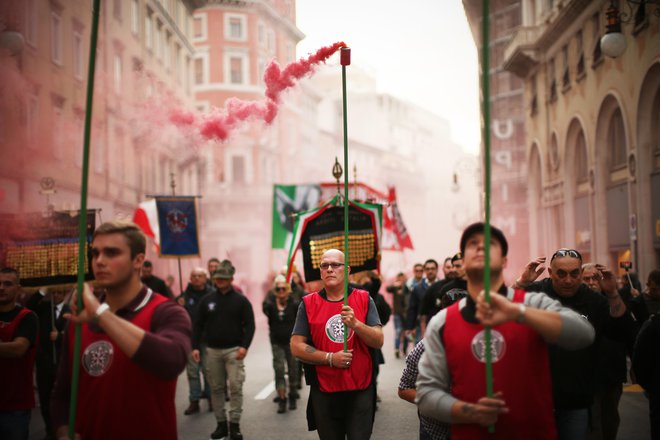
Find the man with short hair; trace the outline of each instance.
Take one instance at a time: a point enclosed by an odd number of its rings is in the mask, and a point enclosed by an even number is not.
[[[421,326],[423,335],[429,320],[443,308],[442,299],[450,289],[460,289],[463,293],[467,287],[467,283],[465,279],[465,273],[462,262],[462,254],[459,252],[449,259],[451,267],[446,273],[445,279],[436,282],[427,289],[420,312]]]
[[[409,334],[415,333],[416,343],[423,337],[425,329],[425,324],[420,319],[420,309],[424,299],[427,289],[437,281],[438,267],[437,261],[433,259],[427,259],[423,265],[423,269],[425,277],[412,291],[407,312],[407,317],[406,328]]]
[[[190,349],[191,325],[188,315],[179,305],[142,284],[140,277],[146,250],[146,238],[138,226],[130,222],[112,221],[101,224],[94,232],[90,251],[96,287],[104,291],[98,300],[86,283],[82,294],[84,308],[73,315],[66,315],[71,321],[63,342],[60,364],[51,403],[51,411],[58,438],[67,438],[72,367],[74,362],[81,362],[74,432],[84,439],[107,440],[125,438],[154,438],[175,440],[177,436],[175,404],[176,380],[185,367]],[[81,324],[82,343],[79,359],[74,359],[74,323]]]
[[[20,280],[18,272],[14,268],[5,267],[0,270],[0,377],[2,381],[0,388],[0,438],[7,439],[28,440],[31,410],[35,406],[33,384],[33,370],[36,352],[38,333],[38,320],[36,315],[28,309],[17,305],[16,301],[20,291]]]
[[[647,308],[649,314],[656,314],[660,312],[660,269],[655,269],[650,272],[648,276],[646,285],[647,289],[643,292],[642,296]]]
[[[153,274],[153,263],[148,260],[144,260],[141,275],[141,279],[142,283],[148,287],[153,291],[162,295],[170,299],[174,298],[171,291],[163,279]]]
[[[627,340],[613,339],[604,334],[601,338],[597,353],[597,361],[594,373],[596,377],[596,385],[593,403],[590,408],[591,425],[590,440],[616,440],[620,419],[618,408],[623,389],[623,385],[626,381],[628,372],[627,365],[627,353],[632,353],[634,342],[634,331]],[[602,276],[595,263],[584,263],[582,267],[582,280],[592,291],[604,295],[600,285]]]
[[[207,399],[209,404],[209,411],[213,411],[210,386],[205,371],[205,361],[206,359],[204,347],[200,351],[200,362],[196,362],[190,354],[186,370],[189,386],[189,407],[184,411],[184,415],[191,415],[200,411],[199,400],[203,398]],[[190,277],[190,281],[186,289],[179,298],[180,304],[185,308],[188,313],[194,328],[198,318],[198,309],[202,298],[209,294],[213,293],[215,289],[207,284],[207,275],[206,270],[202,267],[196,267],[191,272]],[[203,388],[200,377],[200,373],[203,374]]]
[[[417,403],[421,414],[451,424],[451,440],[483,438],[488,439],[555,439],[556,435],[552,404],[551,381],[548,360],[548,343],[574,349],[590,344],[593,340],[594,330],[587,321],[542,293],[527,293],[504,286],[502,273],[507,263],[508,244],[504,235],[498,228],[491,227],[490,259],[491,283],[490,303],[486,301],[484,293],[485,226],[482,222],[467,226],[461,237],[460,246],[468,281],[468,297],[439,312],[430,322],[424,340],[425,352],[420,359],[417,386]],[[485,349],[487,350],[484,326],[489,326],[491,335],[492,373],[495,395],[486,397]],[[486,428],[494,424],[494,433],[489,433]]]
[[[598,273],[601,293],[593,292],[582,280],[582,256],[576,249],[561,248],[552,255],[548,270],[550,277],[538,282],[530,282],[543,271],[539,267],[545,260],[538,259],[528,264],[516,283],[528,291],[543,292],[563,305],[586,317],[595,329],[596,337],[593,344],[572,352],[556,346],[550,346],[550,364],[552,373],[555,414],[560,439],[586,438],[589,428],[589,409],[592,404],[596,387],[598,353],[600,349],[602,337],[607,334],[611,339],[625,342],[628,339],[634,339],[635,325],[625,304],[617,291],[616,278],[612,272],[604,266],[598,264],[594,267]]]
[[[243,402],[243,384],[245,380],[245,370],[244,361],[255,332],[255,323],[253,309],[248,299],[236,291],[232,285],[235,269],[229,260],[224,260],[213,274],[216,290],[202,299],[199,304],[198,317],[194,329],[192,357],[197,362],[201,362],[202,343],[206,343],[206,371],[212,390],[212,397],[214,412],[217,424],[215,431],[211,435],[211,439],[221,439],[229,435],[232,440],[239,440],[243,438],[240,428]],[[229,410],[227,415],[225,408],[227,383],[229,388]]]
[[[348,287],[348,305],[343,305],[345,258],[343,252],[336,249],[324,251],[319,266],[324,288],[317,292],[305,296],[299,307],[296,322],[291,339],[291,349],[293,354],[304,363],[307,382],[310,386],[307,415],[309,431],[317,429],[320,439],[342,439],[365,440],[371,437],[376,401],[376,391],[373,381],[375,377],[375,365],[372,350],[381,348],[383,344],[383,334],[375,303],[366,291]],[[344,351],[344,326],[349,333],[346,338],[348,350]]]
[[[54,286],[47,288],[42,288],[31,296],[26,303],[26,307],[35,312],[39,321],[39,343],[37,349],[35,365],[36,372],[35,376],[37,385],[40,411],[43,419],[47,436],[54,439],[55,433],[50,414],[50,400],[57,370],[63,337],[67,322],[63,315],[71,312],[70,305],[63,303],[69,289],[62,286]]]

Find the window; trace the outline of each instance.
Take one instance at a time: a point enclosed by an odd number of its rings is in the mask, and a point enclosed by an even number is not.
[[[114,0],[113,9],[113,17],[121,22],[122,18],[122,9],[121,5],[124,0]]]
[[[230,57],[230,82],[233,84],[243,84],[243,71],[242,58],[238,57]]]
[[[114,57],[114,89],[115,93],[120,94],[122,90],[122,60],[120,55],[116,54]]]
[[[627,153],[626,148],[625,132],[621,110],[618,107],[612,114],[608,128],[608,134],[607,138],[608,142],[609,162],[610,170],[612,171],[626,166],[626,157]]]
[[[158,59],[162,59],[163,46],[162,37],[162,25],[159,20],[158,22],[157,20],[155,31],[154,41],[156,58],[157,57]]]
[[[553,57],[548,63],[548,71],[549,97],[548,99],[551,103],[557,99],[557,87],[555,75],[555,61]]]
[[[152,18],[153,12],[148,7],[147,12],[145,19],[145,44],[148,49],[151,49],[153,46],[153,27]]]
[[[585,73],[584,64],[583,40],[582,31],[578,31],[576,35],[576,50],[577,56],[576,75],[576,79],[580,80],[579,79],[583,77]]]
[[[138,0],[132,0],[131,3],[131,30],[134,35],[138,35],[139,31],[139,4]]]
[[[194,17],[193,22],[193,39],[196,41],[201,41],[206,40],[207,36],[207,17],[204,13],[204,15],[198,15]]]
[[[164,53],[164,61],[165,65],[168,69],[171,67],[172,49],[170,43],[171,39],[171,35],[169,31],[165,31],[165,38],[163,51]]]
[[[586,144],[584,134],[581,130],[576,140],[575,150],[576,156],[576,160],[575,164],[576,170],[576,183],[579,184],[584,183],[588,181],[588,165]]]
[[[55,12],[51,12],[51,58],[54,63],[58,65],[62,65],[62,27],[61,18],[59,14]]]
[[[601,32],[604,29],[601,29],[600,12],[593,15],[591,20],[593,44],[594,44],[592,56],[592,67],[596,67],[603,61],[603,57],[600,44]]]
[[[537,85],[537,79],[536,75],[533,75],[530,80],[530,92],[531,96],[530,103],[530,114],[533,116],[538,113],[538,108]]]
[[[247,36],[246,21],[246,16],[242,14],[225,14],[225,18],[224,23],[225,29],[224,33],[226,39],[236,41],[245,41]]]
[[[73,32],[73,74],[75,79],[82,80],[83,78],[83,47],[82,36],[80,32]]]
[[[77,167],[82,167],[83,157],[84,131],[84,126],[83,121],[84,117],[82,109],[77,109],[75,112],[74,126],[75,128],[72,134],[72,145],[74,145],[76,150],[74,153],[74,160]]]
[[[28,97],[27,108],[27,117],[26,126],[27,132],[28,146],[34,149],[38,148],[37,147],[36,140],[36,136],[39,113],[39,103],[37,95],[31,95]]]
[[[64,144],[63,139],[63,119],[62,115],[63,111],[62,107],[56,103],[54,103],[52,109],[53,113],[52,126],[52,148],[53,154],[55,158],[59,159],[63,158],[63,148]]]
[[[199,85],[204,83],[204,59],[202,58],[195,58],[194,63],[194,80],[196,85]]]
[[[231,160],[232,167],[232,171],[233,183],[243,184],[246,183],[246,172],[245,157],[241,156],[232,156],[232,162]]]
[[[25,36],[27,43],[33,47],[36,47],[37,43],[38,35],[38,9],[37,0],[26,0],[26,13],[25,17],[26,21],[25,26],[26,31]]]
[[[174,67],[176,80],[180,83],[182,82],[183,78],[182,69],[183,69],[182,65],[181,56],[181,48],[178,43],[176,45],[175,43],[174,60]]]
[[[562,82],[562,87],[564,91],[570,88],[570,81],[569,64],[568,45],[565,45],[562,49],[562,59],[563,65],[562,67],[563,71]]]

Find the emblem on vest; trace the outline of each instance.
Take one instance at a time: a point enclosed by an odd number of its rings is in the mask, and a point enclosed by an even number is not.
[[[112,362],[114,353],[112,344],[107,341],[101,340],[90,344],[85,350],[82,357],[82,363],[85,370],[90,376],[98,377],[107,372]]]
[[[492,362],[496,362],[502,359],[506,350],[506,343],[502,334],[496,330],[491,329],[491,356]],[[485,355],[486,351],[485,330],[482,330],[474,336],[471,342],[471,349],[474,356],[480,362],[485,363],[486,359]]]
[[[344,339],[344,325],[341,320],[341,314],[336,314],[327,320],[325,327],[327,337],[333,342],[338,343],[343,343]],[[353,335],[352,329],[348,328],[348,332],[349,332],[347,340],[351,339]]]

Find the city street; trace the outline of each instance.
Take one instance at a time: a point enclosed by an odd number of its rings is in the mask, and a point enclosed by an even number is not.
[[[308,389],[303,387],[297,410],[281,414],[276,414],[276,405],[272,401],[274,395],[274,386],[267,324],[257,305],[255,312],[257,323],[257,332],[246,361],[247,377],[244,389],[244,412],[241,424],[241,429],[246,439],[267,439],[284,438],[294,440],[317,439],[316,432],[308,432],[306,426],[305,411]],[[397,386],[404,363],[404,359],[395,359],[392,348],[393,330],[391,322],[385,329],[385,353],[386,364],[381,367],[378,389],[382,401],[377,412],[372,439],[418,439],[418,424],[415,407],[397,397]],[[622,420],[618,438],[624,440],[637,440],[649,438],[648,405],[646,399],[636,386],[632,386],[624,393],[620,406]],[[215,420],[205,401],[201,402],[202,412],[191,416],[184,416],[183,412],[188,404],[187,394],[188,385],[184,372],[178,380],[176,403],[177,407],[179,438],[183,440],[207,439],[215,428]],[[38,408],[33,411],[30,435],[30,440],[40,440],[44,438],[43,424]]]

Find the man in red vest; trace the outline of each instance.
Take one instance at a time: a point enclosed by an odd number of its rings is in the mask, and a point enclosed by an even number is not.
[[[36,353],[38,329],[38,320],[36,315],[31,311],[16,304],[16,299],[20,291],[20,282],[18,272],[11,268],[1,268],[0,273],[0,439],[27,440],[28,438],[31,409],[35,406],[33,384],[33,369]]]
[[[62,349],[61,363],[52,399],[52,415],[59,439],[67,438],[70,381],[73,362],[81,362],[75,431],[83,440],[150,439],[177,439],[175,404],[176,379],[185,368],[191,348],[191,322],[185,310],[176,303],[144,286],[140,280],[140,271],[145,257],[146,239],[141,230],[132,223],[115,221],[102,224],[94,233],[91,249],[92,265],[97,287],[104,290],[99,302],[86,284],[83,292],[84,310],[68,316],[73,322],[82,324],[82,342],[80,359],[73,359],[74,343],[74,326],[69,325]]]
[[[348,305],[343,305],[344,289],[344,253],[333,248],[323,254],[319,267],[324,287],[321,291],[305,296],[300,304],[290,344],[293,355],[304,362],[307,382],[311,386],[307,409],[309,430],[317,429],[320,439],[345,439],[360,440],[370,438],[375,410],[376,392],[373,382],[375,365],[372,359],[371,349],[381,349],[383,342],[383,333],[375,304],[366,290],[350,289],[348,293]],[[344,335],[344,323],[348,329],[348,351],[343,351]]]
[[[555,344],[567,349],[576,349],[592,344],[595,332],[588,321],[542,293],[530,293],[505,287],[502,272],[506,266],[508,245],[504,234],[497,228],[491,227],[491,303],[487,303],[483,294],[485,254],[484,223],[475,223],[464,230],[460,242],[467,278],[468,297],[443,310],[431,319],[425,335],[425,352],[420,361],[417,388],[417,402],[421,414],[451,424],[451,440],[472,439],[503,439],[520,438],[553,439],[557,437],[553,412],[552,392],[547,343]],[[485,353],[486,349],[484,326],[491,326],[491,353],[494,396],[486,397]],[[487,428],[494,424],[494,434],[489,434]]]

